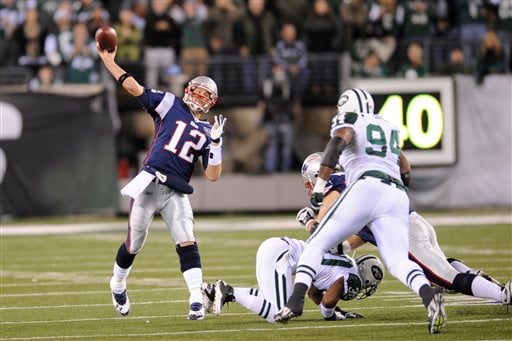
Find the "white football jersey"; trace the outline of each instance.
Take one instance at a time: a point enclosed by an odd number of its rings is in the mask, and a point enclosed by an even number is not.
[[[337,115],[333,118],[331,126],[331,138],[339,128],[345,127],[349,127],[353,129],[355,133],[352,142],[345,149],[340,156],[339,162],[346,171],[347,187],[356,181],[363,173],[370,170],[381,171],[395,178],[400,179],[399,159],[400,155],[399,134],[399,129],[381,117],[375,114],[369,114],[349,112],[344,112]]]
[[[356,263],[354,259],[347,255],[336,255],[327,253],[323,255],[320,267],[317,269],[317,273],[313,283],[319,290],[328,290],[331,285],[340,277],[344,277],[344,291],[342,297],[343,300],[350,300],[356,297],[361,290],[362,286],[362,282],[358,272]]]

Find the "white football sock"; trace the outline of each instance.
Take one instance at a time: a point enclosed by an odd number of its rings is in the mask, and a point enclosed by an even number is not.
[[[190,293],[189,303],[199,302],[202,303],[203,301],[201,290],[202,276],[202,268],[192,268],[182,273]]]
[[[132,267],[130,265],[130,267],[126,269],[122,268],[116,263],[114,263],[113,272],[113,276],[110,281],[110,285],[111,289],[114,293],[119,294],[126,290],[126,280],[129,274]]]
[[[472,293],[473,291],[473,296],[481,298],[489,298],[501,303],[502,299],[501,295],[502,289],[501,287],[479,276],[476,276],[473,281],[471,287]]]

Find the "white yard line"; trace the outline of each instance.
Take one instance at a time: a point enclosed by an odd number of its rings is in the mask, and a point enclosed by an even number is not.
[[[169,332],[128,334],[129,333],[118,334],[73,335],[63,335],[20,338],[0,338],[0,340],[35,340],[58,339],[84,339],[88,338],[109,339],[115,337],[138,337],[163,336],[192,335],[196,335],[230,333],[251,332],[280,331],[284,332],[289,331],[320,329],[365,328],[395,327],[404,326],[408,327],[412,325],[426,325],[426,322],[408,322],[386,323],[354,323],[344,322],[343,324],[333,323],[328,325],[324,324],[313,326],[285,326],[277,328],[273,327],[234,329],[206,330]],[[512,319],[502,318],[494,318],[492,319],[462,320],[450,320],[449,324],[485,323],[494,322],[509,321]]]
[[[0,226],[0,236],[46,235],[59,234],[92,233],[97,232],[120,231],[124,231],[127,227],[126,223],[111,222],[113,223],[88,223],[66,224],[38,224],[18,225]],[[246,230],[265,230],[288,229],[296,229],[300,227],[291,214],[289,218],[263,219],[221,219],[197,219],[195,223],[195,227],[197,231],[230,231],[243,229]],[[428,221],[435,226],[448,226],[465,225],[469,226],[480,225],[512,224],[512,215],[502,214],[495,214],[491,215],[451,216],[424,216]],[[166,229],[165,223],[159,221],[152,224],[152,229]]]
[[[451,306],[482,305],[500,305],[502,304],[488,299],[484,299],[463,295],[456,294],[452,295],[445,295],[446,305]],[[111,306],[110,302],[109,304],[80,304],[36,306],[26,306],[0,307],[0,311],[25,310],[39,309],[70,308],[83,308],[88,307]],[[418,296],[411,292],[382,292],[377,298],[387,302],[411,301],[411,303],[419,300]],[[4,298],[9,297],[62,296],[70,295],[107,294],[105,291],[92,291],[86,292],[73,291],[69,292],[36,293],[30,294],[1,295]],[[386,308],[395,309],[406,307],[422,307],[422,304],[411,304],[409,305],[401,305],[396,307],[382,306],[362,307],[357,309],[367,310],[386,309]],[[133,304],[135,305],[144,305],[187,302],[187,300],[162,300],[160,301],[140,301]],[[184,290],[181,288],[154,288],[152,289],[133,289],[129,292],[147,292],[177,290]],[[22,323],[36,323],[45,321],[26,321]],[[0,324],[8,323],[17,323],[13,322],[2,321]],[[63,320],[55,320],[58,321],[65,321]]]

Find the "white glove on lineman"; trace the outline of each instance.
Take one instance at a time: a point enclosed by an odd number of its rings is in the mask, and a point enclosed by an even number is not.
[[[298,211],[296,218],[296,220],[301,226],[306,227],[307,223],[315,217],[315,213],[313,209],[309,207],[305,207]]]
[[[216,114],[214,117],[214,123],[211,129],[210,135],[212,140],[213,141],[217,143],[220,142],[220,139],[224,131],[224,126],[226,122],[227,118],[226,118],[222,115],[217,116]]]

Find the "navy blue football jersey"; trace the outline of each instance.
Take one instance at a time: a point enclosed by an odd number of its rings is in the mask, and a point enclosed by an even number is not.
[[[336,173],[332,173],[327,182],[324,188],[324,195],[326,195],[330,192],[334,190],[335,190],[340,193],[346,188],[345,179],[345,174],[342,172],[334,172]]]
[[[205,168],[207,167],[209,150],[211,141],[210,135],[211,127],[209,122],[196,119],[182,100],[171,93],[145,88],[143,94],[138,98],[145,111],[152,116],[155,126],[155,136],[142,164],[153,167],[163,173],[178,177],[188,182],[194,170],[196,161],[201,157]]]

